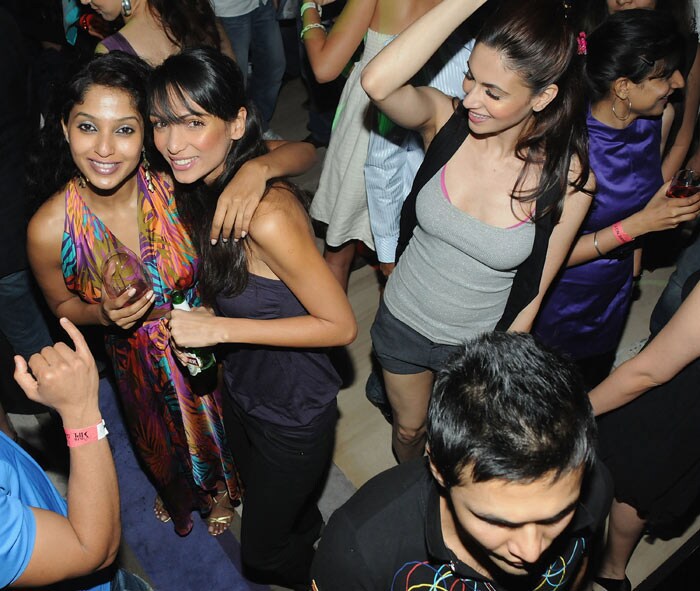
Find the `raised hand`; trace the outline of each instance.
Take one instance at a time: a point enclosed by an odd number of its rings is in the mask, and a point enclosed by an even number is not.
[[[61,342],[51,347],[46,347],[39,353],[33,354],[28,363],[20,356],[15,356],[15,368],[14,377],[29,399],[56,409],[65,421],[69,417],[79,423],[86,420],[88,425],[95,413],[99,413],[97,403],[98,381],[98,372],[92,355],[80,331],[66,318],[60,318],[61,325],[71,338],[76,350]]]
[[[225,242],[230,238],[237,240],[246,236],[252,217],[266,190],[266,177],[264,172],[260,171],[255,160],[248,160],[239,170],[229,184],[225,187],[218,200],[216,210],[212,222],[210,237],[212,244],[216,243],[220,237]]]

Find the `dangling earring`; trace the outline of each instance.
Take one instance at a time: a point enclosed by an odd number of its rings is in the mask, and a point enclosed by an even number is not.
[[[81,188],[85,188],[87,185],[87,180],[85,176],[84,176],[82,172],[78,171],[77,175],[77,179],[78,183]]]
[[[616,96],[613,100],[612,107],[612,112],[615,118],[621,121],[625,121],[630,118],[632,107],[631,99],[628,97],[626,98],[627,104],[628,109],[626,115],[622,116],[619,115],[616,110],[616,101],[623,100]]]
[[[152,180],[152,176],[150,170],[150,164],[147,159],[145,152],[145,150],[142,150],[142,165],[147,186],[148,189],[151,193],[155,192],[155,187]]]
[[[131,0],[121,0],[122,11],[121,11],[123,16],[128,17],[132,14],[132,9]]]

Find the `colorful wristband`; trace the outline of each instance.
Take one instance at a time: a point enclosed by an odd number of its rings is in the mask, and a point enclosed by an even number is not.
[[[306,2],[301,5],[300,11],[300,15],[302,19],[304,14],[306,10],[312,8],[316,9],[320,18],[322,15],[322,7],[314,2]]]
[[[65,434],[68,447],[76,447],[97,441],[106,437],[108,433],[103,419],[101,422],[96,425],[81,429],[64,429]]]
[[[633,238],[623,230],[620,222],[616,222],[616,223],[612,225],[612,230],[615,237],[619,244],[625,244],[633,241]]]
[[[320,28],[325,30],[325,27],[320,23],[312,23],[303,27],[300,34],[300,37],[303,42],[304,36],[309,30],[317,28]]]

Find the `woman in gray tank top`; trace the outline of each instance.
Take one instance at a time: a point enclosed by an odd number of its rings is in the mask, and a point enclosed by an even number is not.
[[[545,291],[561,266],[591,202],[592,179],[588,167],[583,107],[576,74],[576,34],[566,25],[563,3],[555,0],[504,1],[488,19],[478,38],[464,75],[465,100],[455,108],[453,99],[429,87],[416,88],[407,83],[449,35],[481,5],[485,0],[444,0],[391,43],[363,70],[362,85],[378,107],[397,124],[421,132],[427,151],[426,161],[442,158],[436,172],[416,195],[417,228],[388,283],[372,332],[374,349],[383,370],[384,381],[393,412],[393,447],[399,462],[424,454],[424,425],[434,374],[448,354],[468,336],[497,328],[529,331]],[[438,134],[445,125],[453,126],[462,124],[464,138],[446,155],[442,147],[451,140]],[[440,138],[441,147],[430,154],[430,146]],[[540,234],[547,218],[550,230]]]

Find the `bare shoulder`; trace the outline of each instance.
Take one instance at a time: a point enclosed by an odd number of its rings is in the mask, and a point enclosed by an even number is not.
[[[569,182],[575,182],[581,174],[582,170],[581,162],[577,156],[573,155],[570,162],[568,178]],[[589,168],[589,172],[585,187],[584,185],[586,191],[594,192],[596,188],[596,179],[593,170]],[[575,191],[571,191],[570,194],[574,192]]]
[[[302,230],[306,232],[310,232],[310,224],[308,215],[299,199],[291,188],[281,183],[277,183],[270,188],[253,215],[249,229],[249,235],[256,242],[260,243],[269,240],[279,240],[281,235],[287,239],[291,237],[288,233]]]
[[[31,219],[28,228],[28,239],[30,243],[36,243],[49,244],[61,241],[65,219],[65,191],[62,189],[56,193],[40,206]]]

